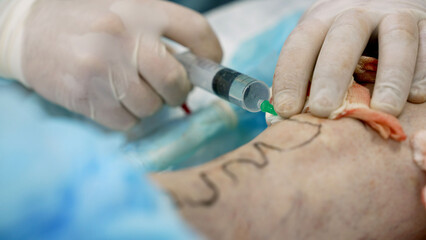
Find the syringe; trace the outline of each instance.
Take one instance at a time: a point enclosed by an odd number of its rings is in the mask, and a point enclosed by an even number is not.
[[[187,71],[189,80],[195,85],[214,94],[251,112],[265,111],[267,109],[270,111],[271,106],[268,101],[270,97],[269,87],[265,83],[233,70],[225,67],[210,60],[196,56],[189,51],[174,55],[183,65]]]

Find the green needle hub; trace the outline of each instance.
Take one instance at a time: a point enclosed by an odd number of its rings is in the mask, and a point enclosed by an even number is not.
[[[268,101],[266,100],[261,103],[260,108],[262,112],[269,113],[273,115],[277,116],[277,113],[275,111],[273,105]]]

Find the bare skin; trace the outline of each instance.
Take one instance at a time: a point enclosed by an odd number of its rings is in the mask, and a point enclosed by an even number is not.
[[[306,114],[299,115],[270,127],[248,144],[216,160],[198,167],[178,172],[156,174],[152,178],[174,197],[182,215],[199,231],[212,239],[388,239],[423,239],[426,235],[426,213],[421,202],[420,192],[426,181],[425,175],[414,163],[408,140],[401,143],[390,140],[384,140],[373,130],[357,120],[351,119],[331,120],[319,119]],[[418,105],[408,104],[400,118],[401,123],[408,136],[421,129],[426,128],[426,103]]]

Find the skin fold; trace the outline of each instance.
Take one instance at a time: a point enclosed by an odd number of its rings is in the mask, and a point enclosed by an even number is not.
[[[276,124],[267,129],[251,142],[236,150],[204,165],[177,172],[158,173],[151,177],[162,188],[172,196],[185,219],[204,235],[211,239],[424,239],[426,235],[426,213],[421,201],[421,190],[426,182],[426,177],[414,162],[409,141],[399,142],[383,139],[373,130],[358,120],[348,118],[337,120],[319,119],[307,114],[301,114]],[[426,104],[408,104],[399,119],[408,137],[426,127]]]

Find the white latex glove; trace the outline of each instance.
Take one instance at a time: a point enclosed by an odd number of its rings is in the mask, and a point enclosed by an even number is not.
[[[181,105],[192,88],[183,67],[173,56],[161,41],[161,37],[167,37],[189,48],[196,54],[217,61],[221,60],[222,52],[219,42],[207,21],[202,15],[170,2],[153,0],[7,0],[11,2],[34,2],[26,19],[22,44],[20,65],[14,69],[22,69],[22,74],[3,74],[20,80],[49,100],[57,103],[71,110],[85,115],[110,128],[124,130],[132,126],[137,120],[151,115],[161,108],[163,102],[174,107]],[[12,15],[23,10],[16,7],[3,12]]]
[[[378,50],[379,62],[376,82],[370,107],[395,115],[400,115],[407,99],[414,103],[421,103],[426,101],[426,0],[319,0],[304,15],[298,25],[291,34],[284,45],[276,69],[273,86],[274,105],[277,112],[284,117],[289,117],[300,112],[304,106],[308,83],[312,78],[312,83],[310,95],[310,110],[315,116],[326,117],[341,105],[357,63],[364,50]]]

